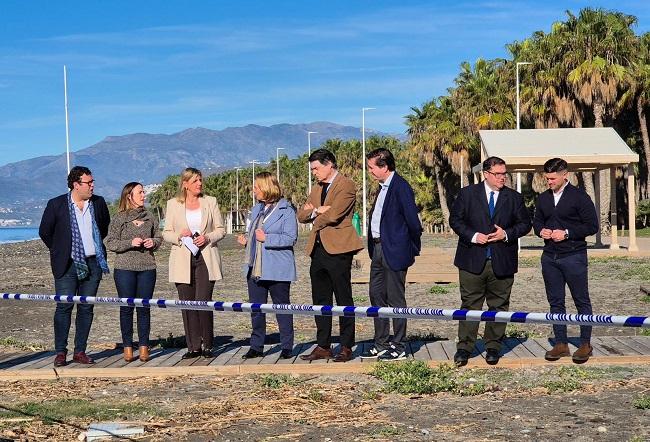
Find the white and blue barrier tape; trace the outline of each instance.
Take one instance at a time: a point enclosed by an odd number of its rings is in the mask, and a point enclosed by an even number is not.
[[[401,318],[416,319],[520,323],[607,326],[650,328],[650,317],[638,316],[568,314],[546,313],[508,312],[410,307],[401,308],[383,307],[364,307],[288,304],[267,304],[236,302],[206,301],[191,301],[159,299],[72,296],[58,295],[3,293],[1,299],[6,300],[55,302],[60,303],[79,303],[139,307],[149,307],[247,313],[287,314],[313,316],[327,316]]]

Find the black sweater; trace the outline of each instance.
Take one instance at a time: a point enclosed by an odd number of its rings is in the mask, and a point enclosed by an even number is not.
[[[538,196],[533,223],[534,232],[539,237],[542,228],[568,230],[569,239],[558,242],[551,240],[545,240],[544,251],[555,254],[568,255],[586,250],[586,237],[595,234],[599,228],[597,214],[593,203],[585,191],[568,183],[556,207],[554,203],[553,191],[549,189]]]

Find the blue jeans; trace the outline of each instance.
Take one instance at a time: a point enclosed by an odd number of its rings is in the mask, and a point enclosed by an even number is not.
[[[88,276],[82,280],[78,280],[75,266],[71,260],[68,268],[63,276],[55,279],[55,290],[57,295],[66,296],[96,296],[99,285],[102,278],[102,272],[95,258],[87,258],[87,263],[89,270]],[[54,318],[55,352],[60,353],[67,353],[67,346],[73,308],[75,304],[57,303]],[[85,352],[88,338],[93,318],[93,304],[77,304],[77,311],[75,323],[75,340],[74,353]]]
[[[119,269],[114,269],[114,279],[119,298],[135,298],[152,299],[156,280],[156,270],[134,271]],[[120,307],[120,324],[123,346],[126,347],[131,347],[133,343],[133,314],[135,307],[125,306]],[[150,308],[144,307],[137,307],[137,324],[139,343],[140,346],[149,346],[150,324]]]
[[[559,257],[550,253],[543,253],[541,258],[542,272],[551,313],[566,313],[565,300],[565,286],[568,286],[578,313],[590,315],[592,310],[588,289],[588,265],[587,250],[583,252]],[[553,324],[553,329],[557,343],[568,343],[566,325]],[[580,326],[580,343],[590,343],[592,326]]]
[[[267,303],[269,294],[274,304],[288,304],[290,301],[290,287],[291,283],[288,281],[256,281],[251,278],[247,279],[249,298],[249,302],[254,303]],[[259,351],[263,351],[266,334],[266,314],[262,313],[251,313],[252,331],[250,342],[250,348]],[[293,315],[276,314],[276,318],[280,334],[281,346],[282,350],[292,350],[294,342]]]

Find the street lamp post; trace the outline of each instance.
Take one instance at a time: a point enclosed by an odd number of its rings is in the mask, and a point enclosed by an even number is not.
[[[525,65],[531,65],[531,62],[517,62],[516,65],[516,129],[519,130],[520,128],[520,90],[519,71],[519,67]],[[516,187],[517,191],[521,193],[521,172],[517,172],[516,179]],[[518,242],[518,251],[521,252],[521,240],[519,237]]]
[[[279,152],[280,150],[284,150],[286,148],[279,147],[277,148],[276,149],[276,177],[279,183],[280,179],[280,175],[279,156]]]
[[[254,191],[253,191],[255,179],[255,164],[267,164],[267,162],[261,162],[257,160],[252,160],[247,163],[252,164],[252,185],[251,189],[252,195],[253,205],[255,205],[256,201],[256,199]]]
[[[239,225],[239,179],[238,174],[241,169],[240,167],[235,167],[236,173],[236,225]]]
[[[362,199],[363,213],[362,220],[363,224],[362,229],[362,234],[364,237],[367,236],[367,225],[366,214],[367,210],[366,187],[366,168],[365,159],[366,155],[365,140],[365,111],[369,110],[373,110],[376,108],[368,107],[364,107],[362,110],[362,193],[363,191]]]
[[[311,192],[312,185],[311,176],[311,172],[309,160],[309,156],[311,155],[311,134],[315,134],[319,132],[312,131],[308,131],[307,133],[308,137],[308,152],[307,163],[308,185],[308,190],[307,194],[308,196]]]

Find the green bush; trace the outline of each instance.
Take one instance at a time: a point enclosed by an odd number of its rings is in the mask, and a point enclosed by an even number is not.
[[[650,397],[649,395],[645,395],[638,398],[633,402],[633,406],[638,409],[641,409],[646,410],[650,409]]]

